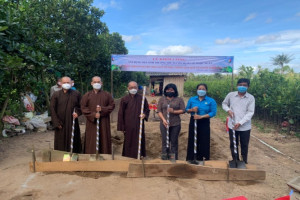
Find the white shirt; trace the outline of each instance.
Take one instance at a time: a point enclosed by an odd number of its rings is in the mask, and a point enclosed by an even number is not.
[[[57,87],[59,86],[55,85],[51,87],[50,92],[50,100],[54,92],[62,90],[62,87]]]
[[[227,113],[230,109],[234,114],[234,124],[240,123],[242,125],[237,129],[235,130],[239,131],[246,131],[251,129],[251,119],[254,114],[255,106],[255,100],[254,96],[246,92],[246,94],[242,97],[239,96],[237,91],[233,92],[230,92],[226,97],[222,103],[222,107]],[[231,117],[228,122],[228,126],[231,130],[233,127],[233,123]]]

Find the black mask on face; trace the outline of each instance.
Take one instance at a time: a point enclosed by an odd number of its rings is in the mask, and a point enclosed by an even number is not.
[[[165,96],[170,97],[175,97],[175,92],[165,92]]]

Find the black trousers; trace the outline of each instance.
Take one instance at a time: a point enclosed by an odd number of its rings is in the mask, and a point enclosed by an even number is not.
[[[240,160],[239,157],[239,149],[238,147],[240,142],[241,146],[241,155],[243,159],[244,162],[247,163],[248,153],[248,149],[250,138],[250,131],[252,130],[248,130],[246,131],[235,131],[236,138],[237,152],[237,159]],[[232,129],[229,129],[230,143],[230,147],[233,160],[235,157],[234,152],[233,135]]]
[[[201,119],[197,120],[197,155],[196,159],[199,160],[203,160],[204,156],[206,161],[210,159],[210,119],[208,118],[204,118],[206,119]],[[186,160],[194,160],[194,119],[192,116],[190,119],[189,130],[188,143]]]
[[[175,159],[178,160],[178,139],[181,128],[181,125],[173,126],[169,127],[169,151],[166,146],[167,139],[166,141],[167,130],[163,123],[160,123],[160,127],[162,138],[162,152],[163,154],[168,153],[175,153]]]

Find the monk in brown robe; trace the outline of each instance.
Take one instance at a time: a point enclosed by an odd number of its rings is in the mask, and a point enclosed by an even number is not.
[[[81,94],[77,91],[71,90],[71,79],[68,77],[63,77],[61,80],[62,86],[62,90],[54,92],[51,98],[50,108],[51,110],[51,118],[53,125],[55,129],[54,144],[54,149],[64,151],[70,151],[71,137],[72,132],[73,118],[75,118],[74,130],[73,149],[73,153],[81,153],[81,143],[80,130],[78,120],[78,118],[81,114],[80,104],[81,98]]]
[[[141,152],[141,156],[146,156],[145,140],[144,125],[144,119],[148,120],[150,110],[148,104],[147,100],[145,97],[143,114],[141,117],[141,112],[142,96],[137,93],[138,86],[136,82],[132,81],[128,83],[128,88],[129,94],[121,99],[120,104],[118,115],[118,119],[117,130],[119,131],[123,131],[124,135],[124,140],[122,156],[134,158],[138,157],[139,136],[140,122],[140,117],[143,119],[142,124],[142,131]]]
[[[99,153],[111,154],[111,139],[110,118],[110,114],[113,110],[115,108],[115,104],[111,94],[101,89],[102,85],[101,77],[96,76],[92,78],[91,86],[93,86],[93,90],[88,92],[82,97],[81,106],[82,113],[86,116],[86,127],[84,149],[84,153],[89,154],[96,154],[96,146],[97,124],[97,119],[100,119],[100,134],[99,145],[98,150],[99,148]]]

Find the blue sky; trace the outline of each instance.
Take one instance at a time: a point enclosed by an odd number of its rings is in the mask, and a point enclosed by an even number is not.
[[[111,32],[117,32],[121,34],[130,55],[184,55],[207,56],[235,56],[234,64],[236,69],[242,65],[257,67],[258,64],[271,70],[275,68],[272,64],[271,58],[279,54],[284,53],[290,55],[295,59],[288,64],[297,72],[300,72],[300,0],[197,0],[181,0],[177,1],[165,0],[153,0],[149,1],[137,0],[95,0],[93,5],[105,11],[105,15],[101,20],[106,23]]]

